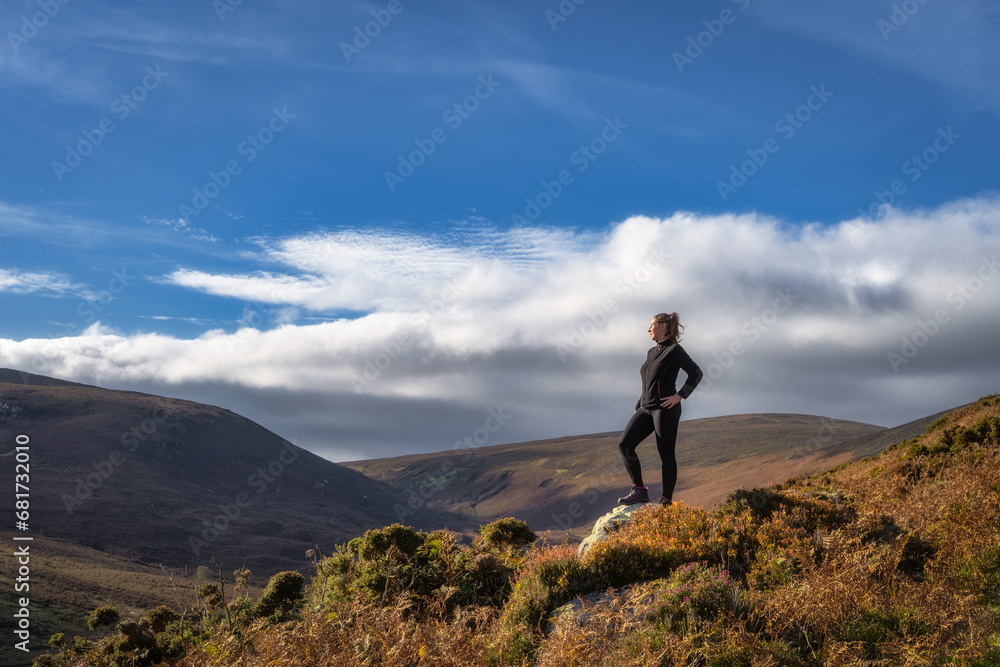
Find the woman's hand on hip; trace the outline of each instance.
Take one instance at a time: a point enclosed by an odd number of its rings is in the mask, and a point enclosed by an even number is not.
[[[661,403],[661,407],[669,409],[677,405],[682,401],[682,397],[678,394],[675,394],[666,398],[662,399]]]

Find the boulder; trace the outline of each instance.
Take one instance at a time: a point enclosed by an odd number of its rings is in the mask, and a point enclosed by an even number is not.
[[[593,545],[605,540],[610,534],[629,522],[631,518],[631,514],[647,506],[650,503],[639,503],[632,505],[619,505],[613,510],[596,521],[590,535],[583,540],[579,546],[577,553],[579,557],[583,558]]]

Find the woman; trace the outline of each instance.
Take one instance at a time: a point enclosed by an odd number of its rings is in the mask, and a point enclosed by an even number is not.
[[[637,446],[651,433],[655,433],[657,449],[662,463],[662,477],[663,491],[659,502],[665,506],[672,504],[672,497],[677,475],[677,468],[675,452],[676,436],[681,413],[681,400],[688,397],[703,377],[702,371],[678,343],[683,329],[675,312],[670,314],[660,313],[654,317],[648,329],[651,339],[658,344],[647,352],[647,359],[641,367],[642,393],[636,405],[635,412],[622,433],[618,444],[624,463],[632,482],[630,494],[618,500],[619,504],[628,505],[649,501],[648,490],[643,484],[640,461],[635,452]],[[674,386],[680,369],[686,372],[686,382],[678,392]]]

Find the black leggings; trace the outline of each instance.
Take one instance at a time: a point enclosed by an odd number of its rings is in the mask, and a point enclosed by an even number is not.
[[[662,463],[662,472],[663,494],[667,499],[671,499],[677,476],[677,467],[675,451],[676,438],[682,407],[678,404],[670,409],[656,409],[648,410],[641,408],[634,413],[621,435],[618,444],[624,464],[633,484],[643,486],[640,461],[635,452],[636,448],[646,437],[655,432],[657,449]]]

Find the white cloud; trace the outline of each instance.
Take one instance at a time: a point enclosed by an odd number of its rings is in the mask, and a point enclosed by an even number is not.
[[[850,220],[834,226],[794,225],[756,214],[708,216],[682,212],[665,219],[633,216],[599,235],[540,229],[480,230],[444,239],[380,232],[321,233],[260,242],[246,273],[216,274],[192,268],[177,269],[167,280],[190,289],[251,302],[240,331],[210,331],[189,341],[159,334],[128,335],[97,326],[76,337],[53,340],[0,340],[0,365],[67,378],[220,402],[333,457],[367,451],[369,456],[446,447],[489,408],[503,405],[516,415],[500,434],[505,441],[619,429],[636,397],[638,368],[649,340],[644,331],[652,314],[676,310],[687,327],[684,345],[710,376],[685,405],[687,417],[755,411],[812,413],[893,425],[999,390],[1000,366],[995,340],[1000,324],[1000,197],[960,201],[931,211],[890,211],[877,223]],[[344,308],[365,313],[364,317],[300,325],[302,311],[328,315]]]
[[[71,295],[88,294],[83,286],[73,283],[65,276],[49,272],[27,272],[15,270],[0,269],[0,291],[15,294],[23,294],[36,293],[46,296],[53,296],[57,297]]]

